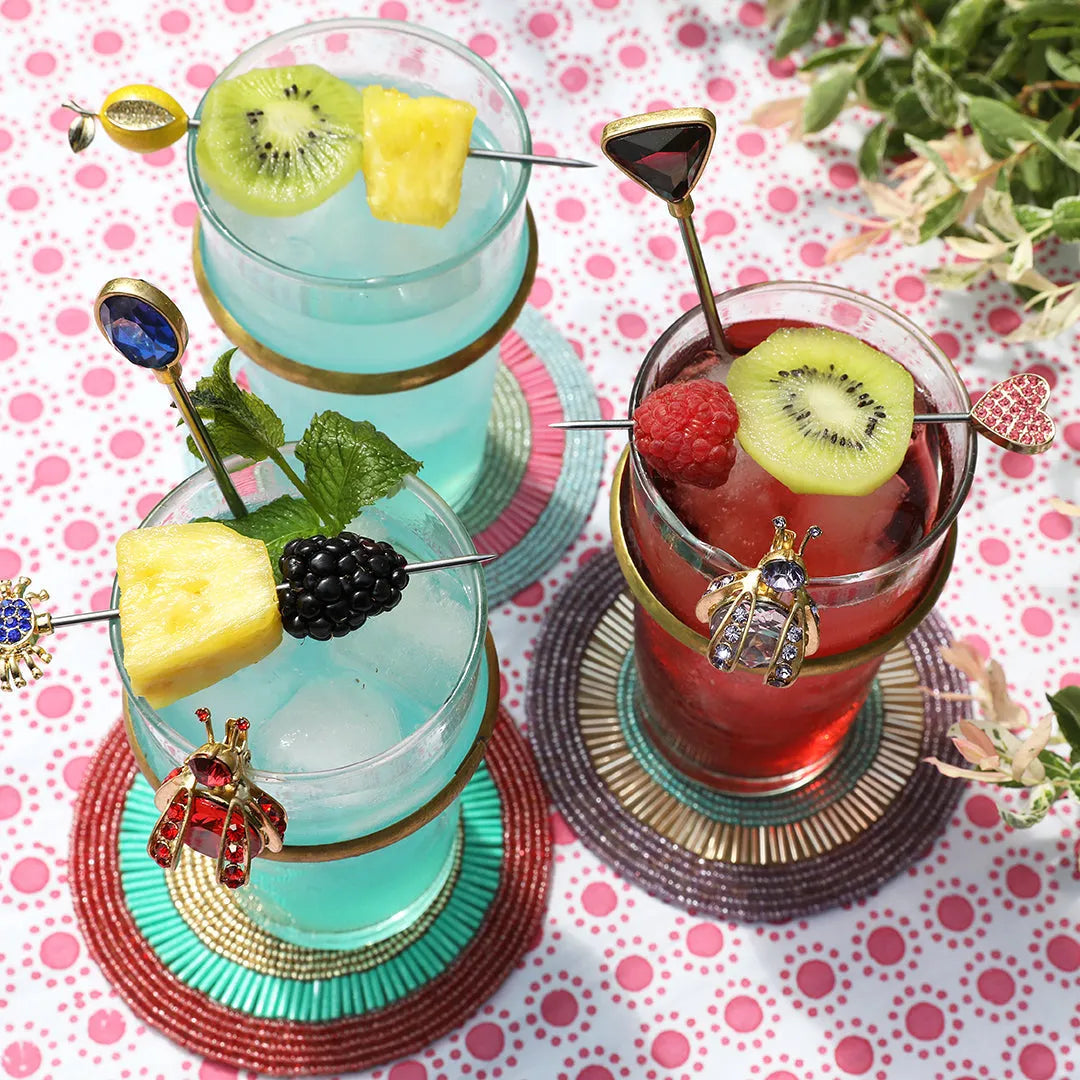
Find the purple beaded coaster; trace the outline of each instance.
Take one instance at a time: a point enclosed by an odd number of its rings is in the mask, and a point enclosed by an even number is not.
[[[927,755],[957,761],[947,730],[967,713],[967,704],[928,696],[919,687],[955,694],[968,691],[962,676],[941,659],[937,649],[951,639],[945,622],[934,613],[884,660],[876,684],[835,762],[815,781],[794,793],[748,798],[716,792],[677,773],[652,747],[636,720],[636,678],[632,655],[632,605],[613,552],[593,557],[562,590],[548,616],[536,648],[527,701],[530,734],[540,771],[561,815],[586,846],[621,874],[666,901],[720,918],[771,922],[802,917],[863,897],[925,855],[950,818],[964,788],[921,761]]]

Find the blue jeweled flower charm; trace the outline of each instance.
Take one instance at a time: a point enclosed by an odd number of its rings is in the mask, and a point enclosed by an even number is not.
[[[696,616],[709,626],[711,636],[707,656],[712,665],[723,672],[736,669],[765,670],[765,684],[783,688],[795,682],[804,658],[816,652],[818,645],[818,607],[804,590],[808,577],[802,555],[807,542],[822,533],[816,525],[807,530],[801,549],[795,550],[795,533],[787,528],[783,516],[772,519],[776,532],[772,544],[755,569],[736,574],[727,574],[712,581],[697,605]]]
[[[27,685],[22,670],[23,665],[33,679],[42,678],[43,672],[40,663],[48,664],[53,657],[37,643],[39,638],[53,632],[51,616],[47,614],[36,615],[32,604],[49,600],[46,591],[27,592],[31,579],[22,577],[15,581],[0,579],[0,691],[8,692]]]

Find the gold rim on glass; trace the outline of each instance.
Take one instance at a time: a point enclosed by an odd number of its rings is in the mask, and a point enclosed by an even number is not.
[[[225,307],[209,284],[201,255],[201,228],[198,217],[193,231],[192,250],[193,271],[202,298],[213,320],[231,343],[239,348],[259,366],[286,380],[312,389],[340,394],[377,395],[413,390],[446,378],[468,367],[494,348],[516,321],[532,288],[538,262],[538,236],[531,208],[526,203],[526,220],[528,235],[528,251],[521,283],[508,306],[491,327],[471,342],[454,352],[422,366],[386,372],[360,373],[328,370],[295,361],[263,345],[246,330]]]
[[[614,549],[623,575],[636,601],[657,624],[680,643],[704,656],[708,653],[709,639],[688,626],[664,605],[641,575],[629,550],[622,520],[622,493],[626,478],[626,469],[629,453],[628,447],[619,458],[613,478],[610,511],[610,520]],[[938,569],[928,589],[916,606],[901,623],[880,637],[854,649],[831,655],[806,658],[800,670],[800,676],[827,675],[850,669],[883,655],[900,643],[925,619],[939,598],[952,566],[957,540],[957,527],[954,523],[945,540]]]
[[[287,862],[328,862],[368,853],[396,843],[435,819],[452,804],[470,780],[483,759],[499,714],[501,685],[497,652],[489,629],[485,642],[488,670],[488,684],[485,711],[475,740],[449,782],[427,802],[405,817],[373,833],[343,841],[314,845],[285,845],[277,852],[263,851],[258,857]],[[156,791],[161,782],[154,774],[135,736],[126,695],[122,704],[127,739],[138,769]]]

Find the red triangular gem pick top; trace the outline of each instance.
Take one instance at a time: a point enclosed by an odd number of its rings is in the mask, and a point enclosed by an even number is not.
[[[603,151],[608,157],[643,186],[666,202],[673,203],[685,199],[695,185],[707,160],[711,136],[710,128],[704,122],[686,122],[679,124],[655,127],[613,136],[604,143]]]

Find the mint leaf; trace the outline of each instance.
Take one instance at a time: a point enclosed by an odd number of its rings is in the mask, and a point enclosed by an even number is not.
[[[1069,744],[1072,752],[1069,758],[1074,762],[1080,761],[1080,686],[1068,686],[1053,695],[1047,695],[1047,699],[1055,715],[1060,731]]]
[[[255,395],[238,387],[232,379],[230,368],[235,349],[229,349],[218,358],[211,374],[200,379],[191,393],[192,400],[207,427],[212,440],[221,455],[238,454],[257,462],[271,456],[285,441],[283,424],[272,408]],[[188,450],[200,457],[190,439]]]
[[[403,451],[369,422],[351,420],[332,410],[314,417],[296,448],[296,456],[305,466],[305,486],[310,500],[329,527],[343,528],[354,519],[361,508],[390,493],[406,475],[415,473],[422,465]]]
[[[284,546],[292,539],[317,535],[324,526],[316,511],[306,502],[293,496],[282,496],[256,509],[240,519],[222,521],[226,526],[243,535],[263,540],[267,545],[275,578],[280,584],[281,578],[279,562]]]

